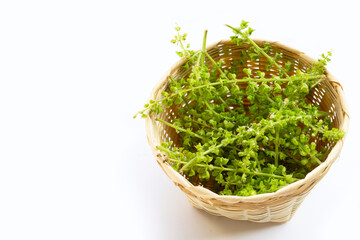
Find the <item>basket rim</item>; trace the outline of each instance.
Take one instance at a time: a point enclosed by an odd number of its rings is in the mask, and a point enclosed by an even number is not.
[[[349,118],[348,106],[342,86],[332,74],[326,69],[325,73],[329,81],[339,95],[340,99],[340,103],[344,114],[344,121],[340,124],[339,129],[343,129],[345,132],[345,136],[340,141],[339,140],[331,150],[325,161],[310,172],[302,179],[288,185],[274,192],[260,194],[249,196],[221,195],[201,186],[195,186],[182,175],[173,169],[169,164],[165,163],[160,151],[154,145],[152,139],[153,128],[151,123],[155,121],[153,114],[149,114],[145,120],[145,124],[148,142],[158,163],[163,170],[175,184],[181,188],[186,194],[194,195],[196,191],[196,196],[210,203],[213,198],[224,203],[237,203],[244,202],[251,203],[262,202],[282,196],[298,195],[294,192],[307,182],[313,181],[316,184],[326,174],[330,167],[336,160],[339,156],[348,132],[350,116]],[[157,83],[154,87],[150,95],[149,99],[153,99],[159,91],[163,91],[169,78],[175,71],[185,63],[187,59],[184,57],[179,60],[174,64],[168,70]],[[302,52],[277,41],[271,41],[260,39],[251,39],[257,43],[268,43],[273,46],[286,50],[295,54],[300,58],[311,63],[315,61],[315,60]],[[206,46],[207,50],[224,45],[236,45],[229,39],[224,39]],[[177,176],[176,181],[168,175],[168,171]]]

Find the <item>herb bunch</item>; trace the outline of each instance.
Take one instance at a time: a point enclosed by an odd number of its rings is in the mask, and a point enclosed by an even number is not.
[[[197,52],[190,50],[190,45],[186,43],[186,34],[180,34],[180,27],[175,27],[177,33],[172,42],[181,48],[176,54],[187,59],[183,67],[191,71],[186,77],[179,79],[170,78],[169,84],[166,90],[162,92],[161,100],[151,100],[136,115],[146,118],[148,113],[158,115],[169,108],[177,109],[173,119],[169,122],[156,118],[161,123],[175,129],[180,136],[180,143],[164,142],[157,147],[163,154],[165,160],[177,171],[184,174],[193,184],[202,185],[217,193],[224,195],[250,196],[257,194],[273,192],[304,177],[309,172],[325,160],[328,153],[318,142],[336,143],[344,136],[344,131],[331,127],[328,113],[321,111],[319,107],[310,103],[306,96],[320,83],[325,80],[324,67],[330,60],[331,53],[323,54],[321,58],[305,71],[296,70],[295,75],[292,70],[293,63],[288,62],[282,66],[278,64],[283,54],[270,53],[271,48],[270,44],[258,45],[250,37],[254,30],[248,26],[248,22],[242,21],[239,27],[235,28],[227,25],[235,34],[230,40],[237,45],[246,44],[250,46],[247,51],[242,51],[239,57],[233,61],[231,68],[226,68],[223,61],[215,61],[206,50],[207,31],[204,32],[203,47]],[[268,60],[267,71],[271,68],[277,69],[277,74],[270,75],[261,71],[253,72],[251,68],[241,67],[249,60],[254,61],[264,56]]]

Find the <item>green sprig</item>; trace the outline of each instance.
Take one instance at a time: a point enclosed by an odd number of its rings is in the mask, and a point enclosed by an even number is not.
[[[330,60],[331,52],[322,55],[311,67],[303,71],[292,72],[293,63],[289,61],[282,67],[277,62],[282,59],[282,54],[274,53],[270,56],[271,44],[265,43],[260,47],[250,37],[254,30],[248,26],[248,22],[242,21],[239,27],[235,28],[228,25],[236,35],[230,39],[237,44],[248,43],[248,51],[242,51],[233,61],[230,68],[225,68],[223,60],[215,61],[206,50],[207,30],[204,31],[202,49],[197,52],[191,51],[186,41],[187,35],[180,33],[181,27],[176,27],[176,34],[172,42],[180,48],[178,55],[187,59],[183,67],[191,71],[185,78],[177,79],[170,77],[167,89],[161,93],[163,98],[149,101],[135,116],[152,117],[161,124],[175,130],[179,136],[176,147],[172,142],[164,142],[157,147],[162,154],[165,161],[195,184],[214,183],[212,190],[220,194],[243,196],[273,192],[306,176],[306,174],[323,162],[329,152],[320,146],[328,143],[332,145],[344,137],[345,132],[331,126],[330,114],[320,110],[319,106],[310,104],[307,97],[310,92],[326,79],[324,68]],[[274,66],[279,70],[277,75],[267,77],[265,72],[244,67],[247,61],[253,61],[262,56],[268,60],[268,68]],[[160,114],[170,108],[174,110],[170,122],[163,119]],[[247,75],[242,78],[236,77],[243,74]]]

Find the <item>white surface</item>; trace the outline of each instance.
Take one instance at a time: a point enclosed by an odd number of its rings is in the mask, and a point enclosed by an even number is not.
[[[0,6],[0,239],[220,239],[357,239],[360,210],[358,191],[360,162],[358,151],[360,129],[359,102],[359,43],[358,26],[360,18],[356,1],[246,1],[142,1],[66,1],[1,1]],[[173,185],[156,163],[147,144],[143,119],[132,120],[133,114],[142,108],[155,84],[171,65],[178,60],[171,40],[176,22],[189,34],[189,40],[195,49],[200,47],[204,28],[208,28],[208,43],[229,37],[230,31],[222,25],[227,24],[238,25],[242,19],[248,20],[256,31],[253,37],[280,41],[302,51],[315,58],[330,49],[334,49],[333,60],[328,68],[339,80],[343,86],[350,106],[351,121],[350,130],[340,158],[325,177],[308,196],[291,221],[285,224],[261,224],[231,220],[210,215],[191,207],[183,193]]]

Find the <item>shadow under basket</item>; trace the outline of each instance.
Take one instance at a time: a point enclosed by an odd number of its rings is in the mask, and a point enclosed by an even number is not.
[[[156,147],[163,142],[173,141],[176,145],[179,141],[179,136],[173,129],[155,120],[157,118],[171,122],[176,115],[176,109],[171,108],[158,115],[150,114],[146,120],[146,126],[147,138],[157,162],[170,179],[184,192],[193,206],[212,214],[238,220],[246,220],[256,222],[285,222],[290,220],[299,206],[310,191],[323,177],[338,157],[342,148],[344,139],[336,143],[317,143],[328,149],[328,154],[326,160],[300,180],[286,186],[275,192],[256,195],[247,197],[219,195],[202,186],[195,186],[170,166]],[[313,104],[319,105],[322,110],[330,113],[331,126],[348,131],[349,117],[347,105],[342,87],[331,74],[326,71],[326,79],[315,87],[308,96],[309,101]],[[279,43],[260,40],[253,40],[261,47],[266,41],[273,47],[268,55],[274,55],[276,51],[282,55],[282,61],[276,62],[284,68],[286,61],[294,63],[293,72],[288,75],[295,74],[296,70],[305,71],[315,61],[301,52]],[[242,51],[246,51],[250,46],[244,43],[238,46],[226,39],[207,47],[208,54],[216,61],[221,60],[225,62],[223,68],[233,68]],[[150,98],[156,100],[162,99],[161,92],[167,88],[170,76],[175,79],[185,78],[190,72],[182,67],[186,60],[182,58],[164,75],[152,91]],[[264,57],[253,61],[248,61],[241,67],[250,68],[255,72],[259,70],[266,73],[266,78],[278,73],[277,68],[266,69],[267,61]],[[242,78],[242,71],[239,71],[238,78]]]

